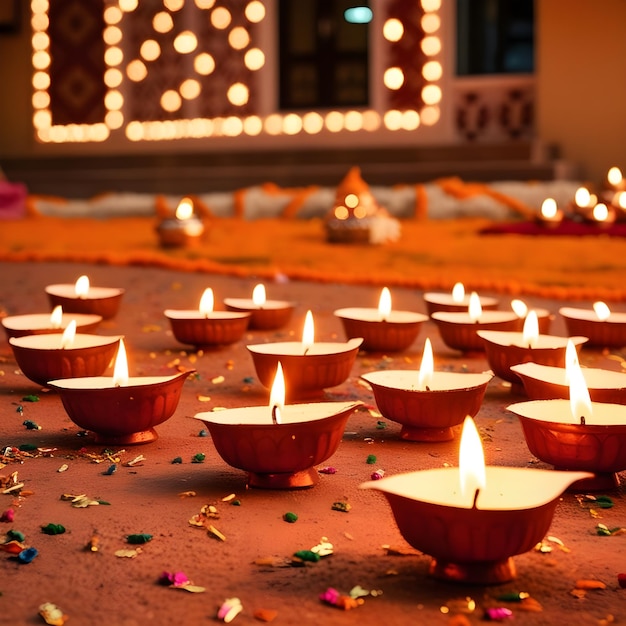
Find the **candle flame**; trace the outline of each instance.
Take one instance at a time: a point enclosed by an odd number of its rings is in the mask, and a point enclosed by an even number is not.
[[[475,292],[471,292],[469,300],[469,304],[468,309],[469,316],[472,321],[477,322],[480,318],[482,314],[482,308],[478,294]]]
[[[270,402],[269,404],[273,422],[277,424],[281,424],[281,413],[284,408],[286,391],[285,388],[285,383],[283,370],[281,362],[279,360],[275,376],[270,392]]]
[[[534,348],[538,345],[539,334],[538,319],[536,311],[531,310],[526,317],[523,328],[523,343],[530,348]]]
[[[591,197],[590,193],[585,187],[581,187],[576,190],[575,195],[575,204],[579,207],[586,207],[590,205]]]
[[[611,185],[615,186],[619,185],[622,181],[622,174],[621,170],[617,167],[611,167],[608,172],[607,176],[607,180]]]
[[[431,383],[434,373],[434,362],[432,346],[429,338],[426,338],[418,376],[418,390],[426,390]]]
[[[253,290],[252,299],[255,306],[261,307],[265,304],[266,300],[266,292],[264,284],[257,284]]]
[[[579,363],[577,361],[571,364],[569,372],[570,410],[574,419],[581,424],[585,424],[587,419],[592,415],[592,406],[589,391]]]
[[[85,275],[81,275],[77,280],[75,284],[75,292],[76,296],[80,297],[84,297],[88,294],[90,286],[90,282],[88,277]]]
[[[303,349],[305,354],[312,346],[314,342],[314,325],[312,313],[310,310],[308,310],[305,317],[305,321],[303,329],[302,340]]]
[[[593,217],[596,221],[600,222],[604,222],[608,219],[609,215],[608,207],[603,203],[599,203],[594,206],[593,211]]]
[[[71,320],[64,331],[62,335],[61,342],[61,348],[63,349],[72,348],[75,338],[77,325],[76,320]]]
[[[546,198],[543,202],[541,208],[541,214],[543,218],[551,219],[555,217],[558,210],[556,200],[552,198]]]
[[[575,345],[569,338],[566,345],[565,360],[565,379],[567,384],[569,384],[571,377],[571,371],[573,367],[579,366],[578,354]]]
[[[52,327],[56,329],[61,328],[62,324],[63,311],[61,305],[57,305],[53,310],[51,314],[50,321]]]
[[[214,307],[214,296],[212,288],[206,288],[203,293],[202,297],[201,297],[199,306],[199,310],[203,315],[207,316],[213,311]]]
[[[481,440],[473,419],[468,415],[464,421],[461,438],[459,457],[459,474],[461,494],[464,496],[471,494],[474,502],[475,500],[477,491],[486,487],[486,477],[485,460]]]
[[[626,191],[622,191],[615,194],[614,200],[613,202],[621,208],[619,209],[626,209]]]
[[[611,313],[610,309],[607,304],[601,301],[598,301],[593,304],[593,308],[595,313],[597,317],[600,321],[606,321],[610,317]]]
[[[129,379],[128,364],[126,352],[123,340],[120,339],[119,345],[115,361],[113,377],[113,383],[116,387],[125,386],[128,384]]]
[[[383,321],[387,320],[391,312],[392,306],[390,290],[385,286],[381,291],[379,300],[378,311]]]
[[[183,198],[180,202],[177,208],[175,213],[176,219],[181,220],[187,220],[191,218],[194,210],[192,201],[188,198]]]
[[[524,301],[517,299],[511,300],[511,307],[514,313],[520,318],[525,318],[528,312],[528,308]]]
[[[452,293],[452,298],[455,303],[462,303],[465,296],[465,290],[464,286],[462,282],[458,282],[453,286]]]

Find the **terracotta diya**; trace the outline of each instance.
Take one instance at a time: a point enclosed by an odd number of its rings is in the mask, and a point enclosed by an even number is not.
[[[113,318],[118,312],[124,290],[120,288],[98,287],[92,287],[88,277],[84,275],[78,278],[75,284],[58,284],[48,285],[45,289],[52,308],[61,305],[64,311],[69,313],[92,314],[100,315],[104,319]]]
[[[199,243],[205,231],[204,223],[194,212],[194,208],[192,200],[188,198],[183,198],[180,202],[173,216],[165,217],[161,220],[156,229],[159,237],[160,245],[165,248],[194,247]]]
[[[594,302],[592,310],[572,307],[563,307],[559,309],[559,313],[564,319],[569,334],[580,334],[588,337],[588,345],[596,347],[622,347],[626,345],[626,312],[614,312],[603,302]]]
[[[378,308],[364,308],[352,307],[335,310],[333,314],[341,320],[345,333],[348,339],[359,337],[363,338],[362,349],[368,351],[384,351],[395,352],[404,350],[410,347],[418,336],[422,323],[428,320],[428,316],[410,311],[392,310],[391,292],[385,287],[381,292]]]
[[[203,293],[198,310],[165,310],[164,315],[169,319],[171,328],[175,338],[181,343],[193,345],[198,348],[232,344],[241,339],[247,330],[251,315],[250,312],[214,311],[214,296],[211,288],[207,288]]]
[[[464,424],[460,451],[459,468],[449,467],[411,472],[364,483],[361,488],[379,490],[385,495],[401,534],[411,546],[431,556],[430,575],[443,580],[475,584],[499,584],[515,579],[516,573],[513,556],[529,551],[544,537],[550,526],[561,495],[571,483],[592,475],[585,472],[559,472],[551,470],[485,466],[480,439],[469,417]]]
[[[574,346],[582,345],[588,339],[584,337],[561,337],[539,333],[538,320],[535,311],[530,311],[526,318],[522,332],[483,330],[477,331],[478,336],[483,339],[485,351],[489,363],[496,376],[515,385],[520,384],[520,380],[516,373],[511,371],[511,367],[520,363],[533,362],[544,365],[559,366],[565,366],[565,359],[566,351],[569,341]]]
[[[76,325],[73,321],[63,333],[35,335],[10,338],[9,342],[18,365],[25,376],[30,380],[44,386],[52,379],[100,376],[111,364],[119,346],[120,337],[110,337],[87,334],[76,334]]]
[[[465,287],[463,283],[457,282],[450,293],[440,292],[424,292],[423,297],[427,307],[427,311],[429,315],[439,311],[454,312],[468,312],[470,295],[465,293]],[[479,296],[479,300],[482,310],[498,310],[499,302],[498,298]]]
[[[538,458],[558,469],[593,472],[595,476],[575,485],[577,489],[592,490],[605,490],[617,487],[620,481],[616,473],[626,469],[626,405],[592,402],[580,367],[570,368],[570,399],[537,400],[513,404],[506,408],[519,417],[529,450]]]
[[[71,420],[80,427],[93,433],[96,443],[120,446],[152,442],[159,436],[154,427],[164,422],[172,416],[178,405],[184,383],[193,370],[170,376],[129,377],[124,342],[120,340],[113,377],[102,376],[78,378],[60,379],[49,381],[48,385],[58,390],[64,407]]]
[[[284,405],[285,393],[285,380],[279,363],[271,393],[269,406],[236,408],[195,414],[196,418],[202,420],[208,428],[217,451],[226,463],[248,473],[247,484],[251,487],[271,489],[293,489],[311,487],[320,480],[315,466],[332,457],[341,441],[348,418],[361,402],[320,402],[305,404]]]
[[[564,212],[559,208],[555,199],[551,198],[546,198],[543,202],[539,213],[536,218],[537,223],[548,228],[555,228],[560,225],[564,218]]]
[[[319,396],[324,389],[336,386],[344,382],[349,376],[363,338],[354,338],[345,343],[335,342],[314,342],[314,327],[312,313],[308,310],[305,320],[302,341],[279,342],[251,345],[247,346],[253,360],[259,381],[267,388],[271,387],[279,360],[282,365],[288,393],[291,397]]]
[[[259,284],[254,287],[251,299],[239,298],[228,298],[224,299],[224,304],[229,311],[246,312],[250,314],[249,329],[270,330],[281,328],[287,324],[291,317],[294,309],[294,303],[281,300],[268,300],[266,296],[266,290],[264,284]]]
[[[62,334],[72,320],[76,322],[77,330],[86,334],[92,333],[99,325],[103,319],[101,315],[85,314],[64,314],[61,306],[56,306],[52,313],[36,314],[27,314],[3,317],[1,321],[8,338],[15,337],[21,337],[29,335],[52,334]]]
[[[434,371],[433,355],[430,341],[427,337],[419,371],[399,370],[381,370],[367,373],[361,376],[371,386],[378,409],[385,418],[402,425],[400,438],[411,441],[448,441],[454,438],[458,427],[468,415],[475,416],[480,409],[488,383],[494,375],[490,372],[476,373]]]

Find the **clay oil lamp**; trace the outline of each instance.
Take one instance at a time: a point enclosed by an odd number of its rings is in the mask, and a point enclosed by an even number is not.
[[[617,487],[619,483],[618,473],[626,468],[626,406],[592,401],[581,368],[577,363],[573,363],[569,371],[570,399],[535,400],[513,404],[506,408],[517,415],[520,420],[526,442],[531,453],[544,462],[552,465],[558,470],[583,471],[593,472],[594,476],[574,486],[579,490],[605,490]]]
[[[551,470],[485,466],[481,442],[472,419],[468,417],[464,423],[460,446],[459,467],[444,467],[400,474],[361,484],[361,488],[380,490],[387,499],[399,530],[409,545],[431,556],[430,575],[439,579],[480,585],[504,583],[516,578],[515,564],[512,557],[532,549],[543,539],[551,524],[555,509],[562,494],[572,482],[592,475],[584,472],[558,472]]]
[[[45,334],[62,334],[72,320],[75,321],[78,331],[88,334],[96,330],[103,319],[101,315],[87,314],[76,314],[68,315],[63,313],[63,309],[60,305],[55,307],[51,313],[17,315],[4,317],[1,321],[8,338]]]
[[[250,313],[249,328],[259,330],[272,330],[281,328],[287,324],[291,317],[294,309],[294,303],[281,300],[268,300],[266,296],[266,290],[264,284],[257,284],[253,290],[252,299],[238,298],[228,298],[224,299],[224,304],[229,311],[244,312]]]
[[[563,307],[558,311],[565,321],[568,333],[584,335],[589,338],[587,345],[595,347],[611,347],[618,348],[626,345],[626,313],[611,311],[606,303],[599,301],[594,303],[592,309],[586,309],[571,307]]]
[[[202,238],[205,231],[204,223],[194,212],[193,202],[188,198],[183,198],[180,202],[173,216],[165,217],[158,225],[156,230],[158,234],[161,247],[166,248],[177,248],[194,247],[198,245]]]
[[[469,305],[470,294],[466,294],[465,287],[462,282],[457,282],[450,293],[442,292],[424,292],[423,297],[426,304],[428,314],[432,316],[432,314],[439,311],[455,312],[467,312]],[[491,297],[479,296],[479,300],[482,310],[496,310],[499,305],[498,299]]]
[[[325,461],[333,455],[341,441],[348,418],[360,404],[359,402],[321,402],[285,405],[285,379],[279,362],[271,389],[269,406],[242,407],[211,412],[197,413],[195,417],[203,421],[207,427],[217,451],[224,461],[233,467],[247,472],[247,484],[251,487],[271,489],[293,489],[311,487],[320,480],[315,466]]]
[[[465,352],[484,352],[484,340],[477,334],[479,330],[521,331],[523,327],[523,320],[513,311],[483,310],[476,292],[471,292],[468,309],[466,312],[456,311],[449,312],[445,311],[434,312],[431,316],[437,326],[442,339],[448,347]]]
[[[549,334],[552,321],[554,319],[554,315],[546,309],[540,308],[532,308],[537,316],[538,328],[539,333],[545,334]],[[525,321],[530,309],[523,300],[517,299],[513,299],[510,304],[511,308],[516,314],[517,316]]]
[[[530,362],[514,365],[510,369],[520,378],[527,396],[531,400],[569,399],[569,369],[577,362],[578,358],[574,345],[570,342],[567,347],[564,367],[546,365]],[[581,370],[592,401],[626,405],[626,373],[596,368],[582,368]]]
[[[385,418],[402,425],[400,436],[403,440],[432,442],[453,440],[466,415],[474,416],[478,413],[488,384],[493,376],[492,372],[478,373],[435,371],[431,343],[428,337],[425,342],[423,354],[419,371],[405,370],[381,370],[367,373],[361,376],[371,386],[378,409]]]
[[[360,308],[354,307],[335,310],[333,314],[341,320],[345,333],[348,339],[359,337],[363,338],[362,349],[375,352],[396,352],[404,350],[410,347],[418,336],[422,323],[428,320],[428,316],[410,311],[392,310],[391,292],[386,287],[381,290],[378,308]]]
[[[252,357],[258,378],[262,385],[270,389],[279,361],[281,362],[287,389],[291,397],[301,398],[309,396],[320,396],[324,389],[339,385],[348,379],[363,338],[351,339],[345,343],[335,342],[317,342],[313,339],[315,334],[312,312],[307,311],[301,341],[278,342],[252,345],[247,346]]]
[[[515,385],[519,385],[521,381],[516,373],[511,371],[511,367],[522,363],[532,362],[544,365],[565,367],[566,359],[566,350],[569,342],[575,346],[583,344],[587,339],[586,337],[562,337],[550,335],[540,334],[536,312],[531,310],[525,319],[522,332],[508,331],[478,330],[477,334],[483,339],[485,351],[489,364],[496,376]]]
[[[56,284],[50,285],[45,288],[51,307],[61,305],[64,311],[69,313],[92,314],[99,315],[104,319],[113,318],[118,312],[124,290],[120,288],[98,287],[92,287],[88,277],[84,275],[78,278],[75,284]]]
[[[543,202],[539,213],[536,218],[537,223],[547,228],[555,228],[560,225],[564,218],[564,212],[560,209],[558,207],[556,200],[552,198],[546,198]]]
[[[177,340],[181,343],[203,348],[233,344],[242,338],[247,329],[251,316],[250,312],[214,311],[214,296],[212,288],[206,288],[200,300],[199,308],[195,310],[165,310],[164,315],[169,319],[172,332]]]
[[[33,335],[11,338],[9,342],[18,365],[25,376],[30,380],[44,386],[53,379],[93,376],[100,376],[111,364],[118,349],[120,337],[109,337],[87,334],[76,334],[76,323],[73,319],[63,333]]]
[[[188,371],[170,376],[152,376],[130,377],[124,343],[120,338],[113,376],[99,376],[50,380],[48,385],[58,391],[65,409],[71,420],[81,428],[93,433],[95,443],[120,446],[152,442],[159,437],[154,427],[164,422],[174,414],[180,399],[184,382],[193,371]]]
[[[598,203],[598,198],[596,194],[592,194],[585,186],[578,188],[575,193],[573,202],[571,206],[572,213],[579,219],[585,219],[590,215],[592,215],[594,206]]]

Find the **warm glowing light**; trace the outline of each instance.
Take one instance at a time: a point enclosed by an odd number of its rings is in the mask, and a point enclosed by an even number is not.
[[[620,185],[623,179],[621,170],[617,167],[611,167],[608,172],[607,177],[607,181],[613,186]]]
[[[358,219],[361,219],[367,216],[368,213],[366,207],[360,205],[356,207],[355,207],[353,211],[353,216]]]
[[[122,49],[116,46],[111,46],[106,49],[104,56],[105,63],[109,66],[118,66],[123,62],[124,56]]]
[[[266,290],[264,284],[257,284],[253,290],[252,298],[253,302],[256,306],[261,307],[265,304],[266,300]]]
[[[421,22],[421,26],[424,32],[428,34],[431,34],[439,30],[441,23],[441,19],[437,14],[433,13],[427,13],[422,17]]]
[[[288,135],[293,135],[297,134],[302,131],[302,118],[298,115],[294,113],[290,113],[285,116],[283,120],[283,132]]]
[[[160,103],[163,109],[169,112],[173,112],[179,110],[182,105],[182,100],[178,92],[171,90],[167,90],[161,95]]]
[[[258,116],[248,116],[244,121],[243,125],[243,129],[246,134],[250,136],[257,136],[262,132],[263,128],[263,124],[261,118]]]
[[[179,203],[176,210],[175,214],[177,219],[182,220],[187,220],[191,218],[193,214],[193,205],[192,201],[188,198],[183,198]]]
[[[197,98],[201,92],[201,85],[197,80],[193,79],[187,79],[180,84],[179,91],[183,98],[189,100]]]
[[[127,385],[129,380],[128,363],[123,339],[120,339],[117,355],[115,361],[113,377],[113,384],[118,387]]]
[[[353,209],[357,207],[359,203],[359,198],[358,194],[350,193],[345,196],[344,200],[344,204],[349,208]]]
[[[452,293],[452,299],[455,303],[459,303],[463,302],[465,295],[465,290],[464,286],[462,282],[458,282],[453,286]]]
[[[235,83],[229,87],[227,93],[228,100],[235,106],[240,106],[244,105],[248,102],[249,96],[249,90],[247,86],[242,83]]]
[[[239,26],[232,29],[229,33],[228,37],[228,41],[231,47],[236,50],[241,50],[248,46],[250,42],[250,36],[248,32],[244,27]]]
[[[422,124],[426,126],[432,126],[436,124],[439,120],[441,116],[441,112],[439,106],[425,106],[420,112],[420,116]]]
[[[346,130],[353,132],[357,131],[362,129],[363,125],[363,117],[361,113],[357,111],[347,111],[345,118],[345,126]]]
[[[270,392],[270,398],[269,405],[274,423],[279,424],[281,423],[281,413],[284,408],[286,392],[284,375],[281,362],[279,360],[275,376]]]
[[[138,4],[138,0],[119,0],[118,4],[120,9],[125,12],[131,12],[137,9]]]
[[[103,30],[103,41],[108,45],[112,46],[117,45],[121,42],[122,38],[122,32],[120,28],[116,26],[109,26]]]
[[[215,0],[195,0],[195,3],[198,8],[203,9],[210,9],[214,6],[215,2]]]
[[[110,25],[117,24],[122,20],[123,16],[123,12],[117,6],[113,5],[108,5],[105,9],[103,14],[105,22]]]
[[[384,115],[383,119],[385,127],[391,130],[398,130],[402,127],[402,123],[403,115],[401,111],[395,110],[388,110]]]
[[[154,40],[145,40],[142,44],[140,48],[140,54],[143,59],[147,61],[153,61],[157,59],[161,54],[161,50],[159,44]]]
[[[247,4],[244,10],[245,17],[252,23],[257,23],[261,22],[264,18],[266,12],[264,3],[258,0],[254,0]]]
[[[441,0],[421,0],[422,9],[426,12],[431,12],[438,11],[441,7]]]
[[[391,18],[386,21],[383,26],[383,35],[385,39],[391,42],[395,42],[399,41],[402,37],[404,33],[404,27],[401,21],[395,18]]]
[[[515,299],[511,301],[511,307],[515,314],[520,318],[525,318],[528,312],[528,308],[525,302],[519,299]]]
[[[434,374],[434,360],[432,346],[429,338],[426,338],[418,376],[418,390],[422,391],[427,390],[432,381]]]
[[[252,48],[247,50],[244,56],[244,63],[247,68],[252,71],[256,71],[262,68],[265,64],[265,55],[261,49],[257,48]]]
[[[174,11],[175,12],[182,9],[184,5],[184,0],[163,0],[163,3],[166,8],[170,11]]]
[[[49,38],[47,34],[43,32],[37,32],[33,34],[31,39],[31,43],[34,50],[46,50],[49,46]]]
[[[308,310],[305,317],[305,321],[303,329],[302,339],[302,343],[303,347],[305,353],[313,345],[314,341],[314,323],[312,313],[310,310]]]
[[[331,132],[340,132],[343,128],[343,114],[338,111],[332,111],[326,114],[325,120],[325,124],[327,129]]]
[[[381,291],[379,300],[378,311],[380,316],[383,321],[387,320],[391,312],[392,307],[392,303],[390,291],[386,286]]]
[[[349,211],[347,207],[340,205],[334,208],[334,217],[340,220],[344,220],[348,219],[349,215]]]
[[[534,348],[538,345],[539,333],[538,319],[536,311],[531,310],[526,317],[523,328],[523,343],[530,348]]]
[[[401,68],[397,67],[392,67],[387,69],[384,73],[383,78],[383,82],[385,86],[389,89],[396,90],[403,86],[404,80],[404,74]]]
[[[603,203],[599,203],[594,206],[593,211],[593,218],[599,222],[603,222],[607,220],[609,213],[607,205]]]
[[[214,295],[211,287],[205,289],[202,295],[200,300],[199,309],[200,313],[206,316],[212,312],[214,308]]]
[[[122,108],[124,100],[122,95],[119,91],[115,90],[109,90],[105,97],[105,105],[108,110],[119,110]]]
[[[90,283],[89,278],[85,275],[81,275],[77,280],[75,284],[75,295],[79,297],[84,297],[88,294],[90,287]]]
[[[215,60],[210,54],[206,53],[201,53],[194,58],[194,69],[198,74],[205,75],[209,75],[214,71],[215,67]]]
[[[123,80],[123,75],[121,71],[117,68],[108,68],[105,72],[104,77],[104,81],[108,88],[116,88],[120,86]],[[138,62],[141,63],[141,61]]]
[[[476,491],[486,488],[486,475],[484,454],[479,434],[472,418],[468,416],[465,419],[463,426],[460,445],[459,460],[459,475],[461,492],[464,496],[471,494],[473,502],[476,498]]]
[[[48,73],[40,71],[34,73],[32,79],[32,84],[35,89],[47,89],[50,85],[50,77]]]
[[[61,305],[57,305],[53,310],[51,314],[50,321],[52,328],[57,329],[61,328],[62,324],[63,311]]]
[[[572,416],[577,423],[583,424],[592,414],[592,406],[589,391],[582,371],[578,362],[571,364],[569,371],[569,380],[570,408]]]
[[[319,113],[315,112],[308,112],[303,117],[303,128],[306,133],[311,134],[318,134],[323,129],[324,125],[324,119]]]
[[[148,73],[146,65],[139,59],[135,59],[129,63],[126,67],[126,73],[129,79],[135,82],[138,82],[145,79]]]
[[[77,325],[76,320],[71,320],[68,324],[62,335],[61,342],[61,348],[63,349],[72,348],[75,338]]]
[[[178,34],[174,40],[173,45],[175,50],[180,54],[188,54],[194,51],[197,47],[198,43],[196,35],[191,31],[187,30],[182,32]]]
[[[50,95],[45,91],[37,91],[33,93],[32,99],[33,109],[45,109],[49,106],[50,102]]]
[[[439,37],[431,35],[423,38],[421,42],[421,48],[423,53],[427,56],[434,56],[438,54],[441,50],[441,41]]]
[[[49,67],[51,60],[50,55],[45,51],[41,50],[36,52],[32,55],[32,64],[35,70],[42,70]]]
[[[479,320],[482,314],[482,308],[478,294],[475,292],[471,292],[469,299],[468,313],[471,320],[475,322]]]
[[[543,218],[550,219],[554,218],[557,214],[558,209],[557,204],[555,199],[551,198],[546,198],[543,202],[541,208],[541,214]]]
[[[607,304],[601,301],[596,301],[598,302],[594,302],[593,307],[595,313],[597,317],[600,321],[605,321],[609,318],[611,313],[610,309]]]
[[[431,81],[436,81],[442,78],[443,73],[443,69],[441,63],[437,61],[429,61],[425,63],[422,69],[422,75],[426,80]]]
[[[230,25],[232,18],[231,14],[226,8],[222,7],[217,7],[211,12],[210,19],[213,26],[217,29],[222,30],[226,28]]]
[[[618,205],[620,208],[626,210],[626,191],[622,191],[615,194],[614,201],[613,199],[614,204]]]
[[[576,190],[575,195],[575,204],[580,207],[585,207],[589,206],[591,198],[590,192],[584,187],[581,187]]]
[[[578,354],[575,346],[572,340],[568,339],[566,346],[565,359],[565,380],[568,385],[571,378],[571,372],[573,367],[579,367],[579,363]]]
[[[436,104],[440,102],[442,98],[442,91],[440,87],[436,85],[426,85],[422,90],[421,94],[423,102],[428,105],[432,105]]]
[[[108,111],[105,116],[105,122],[108,128],[115,129],[121,128],[124,121],[124,117],[120,111]]]
[[[162,34],[169,32],[174,27],[173,21],[171,15],[167,12],[163,11],[154,15],[152,23],[152,26],[155,31]]]

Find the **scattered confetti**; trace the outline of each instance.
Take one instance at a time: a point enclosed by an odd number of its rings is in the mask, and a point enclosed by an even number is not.
[[[182,498],[194,497],[198,494],[194,491],[186,491],[178,493],[178,495],[181,499]]]
[[[178,456],[180,457],[174,457],[176,458],[172,459],[171,464],[182,464],[183,462],[183,461],[182,457]]]
[[[378,420],[376,426],[377,429],[385,429],[387,425],[386,424],[384,421]]]
[[[337,469],[331,466],[329,466],[318,469],[318,472],[324,474],[332,474],[330,475],[337,473]]]
[[[115,464],[111,464],[103,473],[103,475],[110,475],[114,474],[117,470],[117,465]]]
[[[49,523],[46,525],[41,527],[41,531],[45,534],[50,535],[54,535],[63,534],[67,531],[64,526],[60,524]]]
[[[172,588],[184,590],[193,593],[201,593],[205,591],[205,588],[193,584],[193,583],[184,572],[163,572],[157,582],[162,585],[166,585]]]
[[[196,453],[192,458],[192,463],[203,463],[206,457],[207,456],[203,453]]]
[[[488,621],[501,621],[506,619],[510,619],[513,617],[513,613],[510,609],[503,607],[494,607],[485,609],[484,617]]]
[[[234,598],[229,598],[224,601],[218,610],[217,614],[217,618],[229,624],[243,609],[243,607],[239,598],[233,597]]]
[[[361,598],[354,598],[348,595],[342,595],[335,589],[330,587],[318,597],[324,603],[345,610],[349,610],[357,607],[363,604],[365,601]]]
[[[40,605],[39,608],[39,614],[48,626],[63,626],[69,618],[60,608],[53,604],[48,602]]]
[[[371,465],[376,463],[377,458],[375,455],[371,454],[367,456],[366,463]]]
[[[213,536],[219,540],[224,542],[227,540],[226,539],[225,535],[212,525],[209,525],[208,529],[207,529],[209,534]]]
[[[289,523],[294,523],[298,520],[298,516],[294,513],[292,512],[286,512],[283,516],[283,520]]]
[[[85,546],[86,551],[94,552],[98,552],[99,549],[100,539],[97,533],[95,531],[92,536]]]
[[[301,550],[296,552],[292,555],[297,559],[298,559],[304,562],[318,562],[321,558],[319,554],[310,550]]]
[[[35,422],[31,420],[25,420],[23,423],[27,430],[42,430],[42,427]]]
[[[598,580],[584,579],[578,579],[575,584],[575,589],[582,590],[595,590],[606,589],[606,584]]]
[[[143,550],[139,547],[132,549],[127,548],[115,551],[114,555],[119,558],[136,558]]]
[[[379,469],[375,471],[370,475],[371,480],[379,480],[383,478],[385,474],[385,472],[383,469]]]
[[[129,467],[134,467],[142,463],[146,460],[146,457],[142,454],[141,454],[126,462],[125,461],[124,466]]]
[[[256,609],[253,614],[254,618],[262,622],[269,623],[273,621],[277,617],[278,613],[276,610],[270,609],[266,609],[260,608],[262,609]]]
[[[317,554],[322,558],[333,554],[334,550],[333,544],[329,542],[326,537],[322,537],[320,543],[315,546],[311,547],[311,551]]]
[[[337,501],[332,504],[331,509],[334,510],[342,512],[349,512],[351,508],[350,504],[344,501]]]
[[[207,437],[209,436],[209,432],[205,429],[201,429],[198,434],[198,437]]]
[[[68,470],[69,469],[69,465],[67,464],[62,464],[57,470],[58,473],[62,473]]]
[[[456,598],[448,600],[445,605],[440,607],[440,612],[444,614],[453,613],[470,614],[474,612],[476,608],[476,603],[474,599],[468,596],[464,598]]]
[[[222,498],[222,502],[228,502],[236,498],[236,494],[232,493]]]
[[[29,547],[19,552],[16,557],[18,561],[23,564],[28,564],[32,562],[36,557],[38,553],[37,549],[33,547]]]
[[[618,583],[621,588],[626,588],[626,573],[619,573],[617,576]]]
[[[34,403],[39,401],[39,397],[37,395],[31,394],[27,395],[22,398],[22,401]]]
[[[144,533],[139,533],[137,534],[131,534],[126,537],[128,543],[133,544],[144,544],[152,540],[153,535]]]
[[[220,384],[224,382],[225,378],[224,376],[220,375],[211,379],[211,382],[214,384]]]
[[[507,592],[496,596],[496,600],[506,602],[520,602],[525,599],[530,597],[530,594],[523,592]]]
[[[621,527],[612,528],[608,528],[605,524],[598,524],[596,527],[596,534],[600,536],[609,536],[622,534],[626,533],[626,529]]]
[[[13,509],[6,509],[0,516],[0,522],[8,523],[12,523],[13,522],[15,517],[15,513]]]
[[[209,396],[201,395],[197,395],[196,398],[199,402],[209,402],[211,401],[211,397]]]

